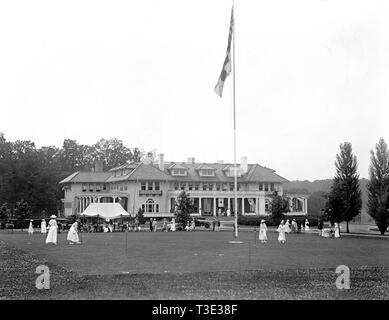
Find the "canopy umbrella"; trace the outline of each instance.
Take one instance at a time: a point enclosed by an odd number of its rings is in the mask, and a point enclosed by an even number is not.
[[[84,216],[95,217],[99,217],[107,219],[114,219],[123,217],[131,215],[126,211],[124,209],[119,203],[92,203],[83,211],[82,215]]]

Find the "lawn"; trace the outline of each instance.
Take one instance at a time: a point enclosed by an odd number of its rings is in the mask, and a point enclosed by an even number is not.
[[[234,240],[232,232],[223,231],[219,232],[205,231],[165,233],[161,232],[119,233],[85,233],[81,234],[83,245],[69,245],[66,241],[66,234],[60,234],[57,247],[44,244],[44,236],[38,233],[28,237],[27,233],[2,231],[0,235],[0,297],[7,299],[21,298],[34,299],[108,299],[266,299],[357,299],[362,298],[389,299],[389,244],[388,239],[364,239],[356,237],[344,237],[340,239],[325,239],[313,234],[295,234],[287,236],[287,243],[281,246],[277,241],[277,234],[269,232],[269,243],[261,244],[255,241],[254,232],[240,232],[238,240],[244,243],[229,243]],[[40,264],[48,265],[51,272],[51,290],[35,290],[35,268]],[[336,277],[335,270],[338,265],[347,265],[351,271],[351,290],[337,290],[335,284]]]

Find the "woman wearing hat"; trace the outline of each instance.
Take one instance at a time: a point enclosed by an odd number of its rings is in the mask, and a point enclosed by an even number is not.
[[[45,219],[42,219],[41,226],[41,232],[42,234],[46,234],[47,232],[47,228]]]
[[[262,219],[260,224],[259,235],[259,239],[262,243],[266,243],[267,241],[267,227],[265,222],[266,221]]]
[[[49,231],[46,240],[46,244],[50,244],[49,243],[56,245],[57,243],[57,232],[58,226],[56,220],[55,221],[56,217],[57,216],[54,215],[50,216],[49,227]]]
[[[28,234],[31,235],[32,235],[34,231],[33,228],[33,220],[30,220],[28,231]]]

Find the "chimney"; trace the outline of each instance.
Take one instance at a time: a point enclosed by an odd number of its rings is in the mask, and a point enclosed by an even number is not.
[[[195,162],[195,158],[193,157],[188,157],[187,159],[187,163],[190,164],[194,164]]]
[[[243,173],[247,173],[248,167],[247,161],[247,157],[246,156],[242,156],[241,159],[241,165],[240,165],[243,172]]]
[[[164,155],[165,154],[161,153],[159,155],[159,169],[162,171],[164,171]]]
[[[96,160],[95,162],[95,166],[94,171],[97,172],[103,172],[103,160]]]

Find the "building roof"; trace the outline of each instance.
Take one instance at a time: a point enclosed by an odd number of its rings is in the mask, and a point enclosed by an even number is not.
[[[60,182],[60,184],[71,182],[88,183],[112,183],[118,181],[151,180],[167,181],[220,182],[234,182],[234,176],[227,176],[226,169],[234,166],[230,164],[214,163],[201,164],[191,163],[183,163],[165,162],[163,172],[159,167],[158,163],[151,163],[149,164],[141,162],[134,167],[134,164],[116,167],[116,170],[128,168],[134,169],[126,175],[118,176],[115,177],[111,172],[83,172],[79,171],[74,173]],[[237,177],[239,182],[270,182],[281,183],[288,182],[288,180],[275,173],[275,170],[261,166],[258,164],[249,164],[247,172]],[[176,168],[187,169],[187,176],[175,176],[171,175],[170,168]],[[214,169],[214,176],[200,176],[200,169]]]
[[[69,183],[104,183],[111,176],[111,172],[104,172],[82,171],[77,171],[61,181],[60,180],[60,184]]]
[[[246,180],[249,181],[254,181],[275,182],[282,182],[280,183],[288,182],[288,180],[282,177],[275,173],[275,170],[273,170],[256,164],[251,166],[251,167],[248,171]]]

